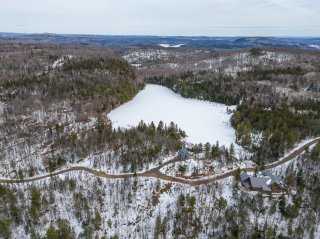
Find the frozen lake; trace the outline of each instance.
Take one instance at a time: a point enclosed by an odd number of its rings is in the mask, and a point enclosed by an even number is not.
[[[155,122],[156,127],[161,119],[167,126],[172,122],[177,124],[179,128],[185,131],[187,135],[186,141],[192,143],[204,143],[208,142],[214,145],[218,139],[220,145],[224,145],[229,147],[231,143],[235,143],[235,130],[231,127],[230,120],[231,114],[228,114],[226,105],[204,101],[184,98],[165,87],[151,84],[147,84],[144,90],[140,91],[132,100],[117,108],[110,112],[108,116],[111,121],[114,128],[127,128],[138,125],[141,120],[147,123]],[[229,106],[229,109],[234,109],[236,106]]]

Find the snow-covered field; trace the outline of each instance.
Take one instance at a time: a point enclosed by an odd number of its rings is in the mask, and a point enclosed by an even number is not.
[[[228,106],[221,104],[198,100],[184,98],[165,87],[156,85],[147,84],[144,90],[138,93],[133,100],[115,109],[108,114],[114,128],[127,128],[138,125],[141,120],[147,123],[155,122],[156,126],[161,119],[168,126],[172,121],[187,133],[187,142],[194,143],[204,143],[208,142],[214,145],[218,140],[220,145],[224,145],[229,147],[231,143],[235,144],[235,132],[229,122],[231,115],[227,113]],[[229,109],[234,109],[236,106],[229,106]]]

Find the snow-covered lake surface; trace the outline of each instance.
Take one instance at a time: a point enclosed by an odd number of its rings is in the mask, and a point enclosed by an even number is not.
[[[174,48],[178,48],[184,45],[184,44],[171,45],[169,44],[157,44],[160,46],[166,48],[171,48],[169,47]]]
[[[320,50],[320,45],[309,45],[309,46]]]
[[[235,132],[230,123],[231,114],[226,113],[228,106],[221,104],[193,99],[184,98],[165,87],[151,84],[147,84],[144,90],[140,91],[131,101],[115,109],[108,114],[114,128],[129,128],[133,126],[137,126],[142,119],[146,123],[154,122],[156,127],[161,119],[167,126],[172,122],[177,124],[179,128],[183,129],[188,136],[185,141],[192,143],[204,143],[208,142],[214,145],[218,140],[220,145],[224,145],[229,147],[231,143],[235,143]],[[236,106],[229,106],[229,109],[234,109]]]

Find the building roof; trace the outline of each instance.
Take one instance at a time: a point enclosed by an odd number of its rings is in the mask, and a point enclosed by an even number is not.
[[[266,183],[268,179],[269,178],[257,177],[250,177],[250,183],[252,188],[255,189],[262,189],[264,191],[271,191],[271,189]]]
[[[268,185],[271,185],[275,183],[276,184],[280,186],[282,184],[280,179],[275,176],[268,171],[266,170],[265,169],[262,173],[262,175],[270,178],[272,180],[268,182]]]
[[[248,180],[244,180],[246,181],[242,181],[241,184],[242,186],[247,187],[251,187],[250,181]]]
[[[246,172],[242,172],[240,175],[240,178],[241,182],[245,181],[250,178],[249,177],[249,176]]]
[[[271,192],[272,190],[269,186],[265,184],[266,185],[262,185],[262,190],[266,192]]]
[[[183,158],[188,158],[190,156],[189,151],[185,148],[183,148],[179,150],[178,153],[178,157]]]

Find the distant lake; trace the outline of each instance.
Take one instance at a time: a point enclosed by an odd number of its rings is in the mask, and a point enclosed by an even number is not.
[[[231,114],[228,114],[226,105],[204,101],[184,98],[165,87],[157,85],[147,84],[145,88],[141,91],[130,101],[110,112],[108,116],[111,121],[114,128],[129,128],[133,126],[137,126],[142,119],[146,123],[154,122],[156,127],[161,120],[168,126],[172,121],[180,128],[185,131],[188,136],[185,141],[192,143],[204,143],[208,142],[214,145],[218,139],[220,145],[224,145],[229,147],[231,143],[235,143],[235,130],[231,127],[230,120]],[[234,109],[236,106],[229,106],[229,109]]]

